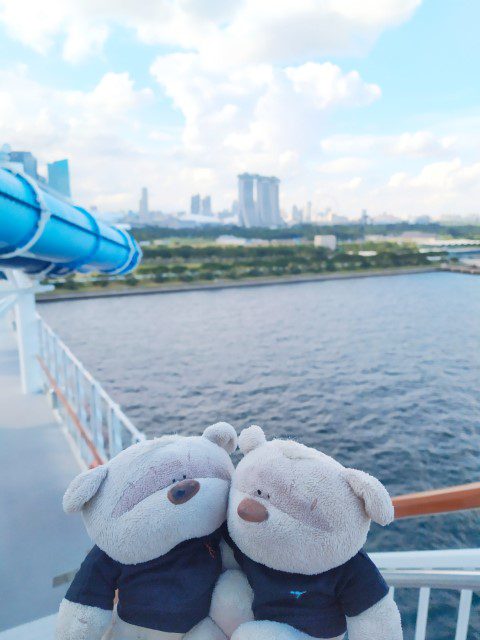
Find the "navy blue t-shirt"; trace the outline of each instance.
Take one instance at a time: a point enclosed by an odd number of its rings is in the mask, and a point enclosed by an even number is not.
[[[272,569],[249,558],[226,536],[227,540],[232,547],[236,559],[251,585],[254,595],[252,608],[256,620],[267,620],[288,624],[300,631],[316,638],[331,638],[340,635],[346,631],[346,616],[356,616],[380,601],[388,592],[388,586],[375,565],[365,552],[361,550],[345,564],[320,574],[308,575],[285,572]]]
[[[186,541],[178,545],[165,555],[153,560],[137,564],[126,565],[112,559],[96,546],[88,553],[65,596],[67,600],[108,610],[112,610],[115,588],[119,590],[117,613],[122,620],[131,624],[161,631],[175,633],[186,633],[209,614],[212,593],[222,569],[220,543],[223,529],[221,528],[207,536]]]

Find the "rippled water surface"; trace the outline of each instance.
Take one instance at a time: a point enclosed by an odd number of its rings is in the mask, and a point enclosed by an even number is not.
[[[436,273],[388,277],[90,300],[41,305],[41,313],[141,429],[153,435],[171,432],[196,433],[212,422],[225,419],[239,429],[252,423],[261,424],[269,436],[292,436],[339,459],[343,464],[363,469],[382,479],[392,495],[478,480],[480,455],[480,277],[458,274]],[[385,529],[374,526],[370,535],[369,550],[428,549],[480,546],[480,519],[477,511],[458,515],[400,521]],[[451,638],[456,596],[439,594],[432,598],[433,613],[428,638],[439,640]],[[407,638],[412,636],[412,597],[405,591],[397,594],[407,625]],[[480,639],[477,601],[469,638]]]

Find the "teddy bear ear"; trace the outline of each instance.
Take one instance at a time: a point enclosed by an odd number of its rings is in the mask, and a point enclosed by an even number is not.
[[[107,474],[107,465],[101,465],[80,474],[73,479],[66,491],[63,498],[63,508],[66,513],[74,513],[80,511],[88,501],[92,499],[98,491]]]
[[[237,434],[233,426],[225,422],[221,422],[208,426],[203,433],[203,436],[215,444],[223,448],[226,452],[230,454],[234,452],[237,446]]]
[[[385,526],[391,523],[394,518],[394,509],[392,501],[387,491],[383,485],[379,480],[365,472],[354,469],[346,469],[346,480],[357,497],[363,501],[365,510],[369,518],[378,524]]]
[[[253,425],[241,431],[239,438],[239,447],[242,453],[245,455],[249,452],[266,443],[266,438],[264,433],[262,429],[257,425]]]

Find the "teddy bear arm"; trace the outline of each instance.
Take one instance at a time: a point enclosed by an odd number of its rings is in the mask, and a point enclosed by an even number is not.
[[[233,569],[240,569],[239,565],[235,558],[233,550],[223,537],[220,542],[220,546],[222,561],[222,566],[224,570]]]
[[[287,624],[270,621],[253,621],[242,625],[234,633],[231,640],[316,640],[313,636],[306,634]],[[328,640],[344,640],[344,634],[330,639]]]
[[[227,637],[211,618],[207,617],[186,634],[183,636],[183,640],[228,640]]]
[[[105,610],[100,608],[72,602],[66,599],[63,599],[60,606],[57,620],[55,640],[100,640],[108,628],[112,621],[112,611]]]
[[[391,593],[389,593],[374,605],[365,611],[354,617],[347,617],[347,627],[349,640],[403,640],[403,635],[400,614]]]
[[[240,570],[227,570],[219,577],[212,596],[210,612],[210,616],[227,637],[230,637],[237,627],[246,622],[253,620],[252,604],[253,600],[253,593],[246,577]]]

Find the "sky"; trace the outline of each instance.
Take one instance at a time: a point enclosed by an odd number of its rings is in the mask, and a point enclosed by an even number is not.
[[[142,186],[148,187],[151,208],[168,212],[188,209],[191,193],[211,194],[214,211],[229,207],[236,196],[237,174],[245,171],[280,177],[282,210],[311,201],[315,212],[327,209],[355,218],[363,208],[373,215],[445,217],[480,213],[480,84],[478,80],[480,3],[469,0],[201,0],[0,0],[0,143],[9,143],[15,149],[32,151],[42,164],[65,157],[70,160],[73,196],[79,203],[106,211],[137,209]]]

